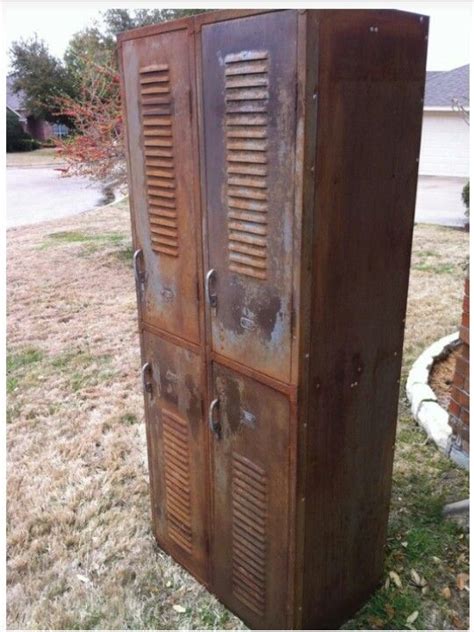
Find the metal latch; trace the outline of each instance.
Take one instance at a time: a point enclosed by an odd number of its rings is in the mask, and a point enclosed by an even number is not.
[[[151,363],[147,362],[142,366],[141,372],[143,387],[145,392],[151,393],[153,388],[152,375],[152,367]]]
[[[135,278],[139,292],[140,298],[143,298],[145,286],[145,271],[143,265],[141,270],[139,264],[139,259],[141,259],[144,264],[143,253],[142,249],[138,249],[134,252],[133,259],[133,265]]]
[[[205,286],[206,294],[209,305],[213,308],[217,308],[217,294],[213,288],[215,283],[216,273],[215,269],[210,269],[207,273],[205,279]]]

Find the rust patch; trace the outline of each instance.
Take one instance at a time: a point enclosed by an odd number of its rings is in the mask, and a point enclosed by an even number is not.
[[[241,392],[239,383],[237,379],[227,378],[225,384],[225,409],[226,417],[224,426],[224,432],[231,435],[237,433],[240,427],[241,407]]]
[[[191,375],[187,374],[185,377],[185,384],[188,394],[186,411],[190,424],[192,434],[195,437],[199,430],[202,412],[201,407],[201,400],[198,389],[195,384]]]
[[[161,395],[169,402],[177,406],[178,404],[178,391],[177,387],[178,379],[177,373],[167,367],[166,371],[161,371],[160,375]]]
[[[270,340],[275,327],[276,321],[281,309],[281,300],[277,293],[273,295],[264,296],[264,300],[261,304],[258,313],[258,323],[261,331],[266,339]]]
[[[232,296],[230,309],[222,309],[220,313],[224,329],[232,332],[238,335],[242,335],[249,331],[258,331],[264,340],[271,341],[278,317],[282,316],[281,311],[282,303],[277,289],[272,287],[258,287],[258,294],[254,295],[250,290],[248,283],[243,283],[239,278],[234,278],[231,284],[231,290]]]

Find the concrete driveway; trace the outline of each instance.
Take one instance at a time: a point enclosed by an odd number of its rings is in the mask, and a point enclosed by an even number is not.
[[[461,199],[461,194],[463,187],[467,181],[467,178],[455,178],[428,176],[420,176],[418,183],[417,197],[415,217],[415,221],[420,223],[437,224],[458,227],[463,227],[466,220],[464,212],[466,211]]]
[[[76,177],[64,178],[53,168],[12,168],[7,168],[7,227],[19,226],[72,215],[91,209],[108,201],[101,186],[96,183],[91,183],[85,179]],[[420,176],[418,186],[415,221],[421,223],[431,223],[459,227],[463,227],[465,222],[464,207],[461,200],[461,191],[467,179]]]
[[[7,186],[7,228],[40,222],[76,214],[93,208],[107,202],[102,186],[96,183],[91,183],[83,178],[73,177],[63,178],[55,168],[36,168],[7,168],[6,176]]]

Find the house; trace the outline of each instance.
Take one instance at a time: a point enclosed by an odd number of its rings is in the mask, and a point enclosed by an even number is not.
[[[469,64],[447,71],[427,72],[424,102],[422,137],[419,170],[420,175],[467,178],[469,174],[469,126],[467,121],[469,114]]]
[[[12,74],[7,77],[6,103],[7,109],[17,115],[24,130],[37,140],[43,142],[51,137],[68,135],[66,134],[67,126],[59,124],[52,124],[43,119],[39,119],[31,115],[25,108],[23,104],[24,98],[22,92],[14,92],[12,87],[14,78]]]

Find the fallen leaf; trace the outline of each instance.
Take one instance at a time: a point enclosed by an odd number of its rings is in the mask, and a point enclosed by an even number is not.
[[[383,629],[384,627],[384,622],[381,618],[371,616],[367,618],[371,626],[376,629]]]
[[[389,604],[385,604],[384,607],[384,609],[387,614],[389,618],[393,618],[394,614],[395,616],[395,611],[393,607]]]
[[[166,582],[166,587],[168,588],[172,586],[172,582],[171,581],[167,581],[169,582]]]
[[[422,586],[421,579],[419,575],[416,570],[412,569],[411,568],[410,575],[413,582],[416,586]]]
[[[466,584],[469,580],[469,575],[465,573],[460,573],[459,575],[458,573],[456,580],[456,584],[457,588],[461,591],[466,588]]]
[[[418,617],[419,616],[419,612],[418,611],[414,611],[407,617],[406,622],[410,624],[414,623]]]
[[[389,574],[389,576],[390,578],[397,587],[400,588],[402,587],[402,583],[400,578],[398,574],[394,571],[390,571]]]
[[[389,589],[390,585],[390,579],[391,578],[387,577],[384,585],[384,589],[387,590]]]
[[[90,582],[89,578],[83,575],[79,574],[77,574],[77,578],[82,582],[84,583],[88,583]]]
[[[429,592],[429,590],[428,586],[424,586],[422,589],[422,594],[425,595]]]
[[[173,608],[176,612],[180,613],[184,613],[186,612],[186,608],[180,605],[173,605]]]
[[[458,614],[453,613],[451,617],[452,622],[454,627],[457,629],[465,629],[465,626],[462,621],[457,615]]]
[[[438,564],[442,563],[441,562],[441,559],[435,556],[432,556],[433,561]]]
[[[446,599],[450,599],[451,597],[451,592],[450,588],[446,586],[441,591],[441,595]]]
[[[406,541],[404,541],[401,543],[404,548],[407,548],[408,546],[408,542]]]

